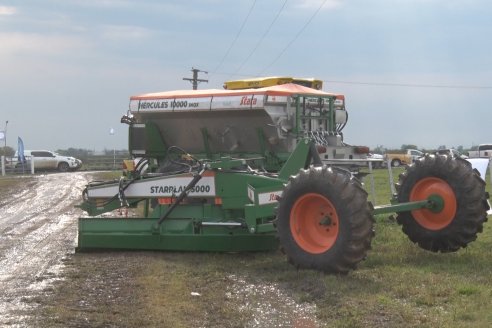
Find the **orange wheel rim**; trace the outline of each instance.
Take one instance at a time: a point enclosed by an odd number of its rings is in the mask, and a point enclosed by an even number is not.
[[[410,201],[416,201],[428,199],[431,195],[437,195],[443,199],[444,205],[440,211],[433,211],[429,209],[423,209],[413,210],[412,213],[415,220],[423,227],[430,230],[439,230],[444,228],[452,222],[456,214],[457,208],[457,203],[456,196],[454,192],[447,182],[439,178],[433,177],[429,177],[421,180],[413,187],[410,196]]]
[[[292,235],[298,246],[307,252],[314,254],[320,254],[330,249],[336,242],[339,232],[339,218],[336,210],[331,201],[319,194],[315,193],[308,193],[297,199],[292,208],[290,216],[290,227]]]

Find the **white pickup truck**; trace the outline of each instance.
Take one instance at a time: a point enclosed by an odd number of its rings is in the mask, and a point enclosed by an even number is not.
[[[30,165],[29,161],[34,160],[34,169],[36,170],[40,169],[45,170],[57,170],[61,172],[74,171],[80,168],[82,164],[81,160],[71,157],[63,156],[51,151],[41,150],[24,150],[24,156],[27,162],[23,165]],[[16,167],[23,166],[18,160],[18,153],[16,152],[12,161],[12,165]]]

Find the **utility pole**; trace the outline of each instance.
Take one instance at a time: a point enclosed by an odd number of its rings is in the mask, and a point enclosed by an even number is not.
[[[208,82],[208,80],[200,79],[198,79],[198,73],[201,72],[208,74],[208,72],[199,70],[200,69],[192,68],[193,76],[192,78],[183,78],[183,80],[186,80],[191,82],[193,87],[193,90],[197,90],[198,81],[199,82]]]
[[[8,119],[5,123],[4,136],[4,152],[6,152],[7,140],[7,133]]]

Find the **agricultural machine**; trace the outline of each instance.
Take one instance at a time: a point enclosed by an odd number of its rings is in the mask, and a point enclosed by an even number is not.
[[[336,127],[346,121],[342,96],[291,84],[272,87],[242,90],[202,90],[155,93],[131,97],[129,111],[121,120],[129,126],[129,147],[133,160],[127,162],[127,172],[120,180],[89,183],[83,193],[84,202],[79,206],[92,217],[79,218],[78,249],[131,249],[230,252],[271,250],[280,247],[291,263],[298,267],[334,273],[347,273],[366,257],[373,237],[374,215],[398,212],[397,221],[410,239],[424,249],[435,252],[454,252],[475,240],[487,218],[488,204],[485,183],[466,161],[442,155],[427,155],[419,159],[400,175],[391,205],[372,207],[359,179],[346,169],[324,164],[321,154],[340,139]],[[123,207],[138,207],[143,214],[138,218],[112,218],[99,215]]]

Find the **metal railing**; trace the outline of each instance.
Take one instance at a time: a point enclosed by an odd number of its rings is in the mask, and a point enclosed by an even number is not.
[[[0,159],[1,174],[4,176],[7,174],[34,174],[34,162],[30,160],[27,160],[24,164],[20,165],[15,165],[18,163],[15,161],[13,161],[11,157],[7,159],[3,154]]]
[[[99,155],[89,156],[83,160],[82,167],[78,170],[89,171],[97,171],[118,170],[122,169],[123,160],[129,158],[129,155],[125,154],[120,155],[116,154],[117,155]],[[24,164],[19,164],[16,159],[11,157],[1,156],[0,161],[1,176],[12,175],[19,175],[49,172],[45,169],[35,169],[34,162],[28,159]],[[52,172],[57,172],[55,168]]]

